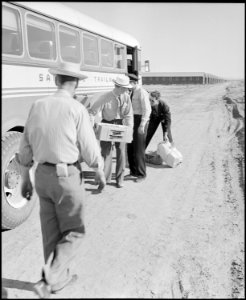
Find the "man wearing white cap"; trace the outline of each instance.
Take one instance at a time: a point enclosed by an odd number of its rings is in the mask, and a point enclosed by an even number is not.
[[[134,118],[133,137],[133,141],[127,145],[127,149],[128,159],[130,171],[129,175],[136,178],[136,182],[140,182],[146,178],[145,150],[145,142],[149,117],[151,113],[151,108],[149,100],[149,95],[147,91],[141,86],[138,83],[139,78],[134,74],[128,74],[130,81],[133,86],[132,96],[131,94]]]
[[[92,122],[94,122],[94,118],[100,111],[102,114],[102,122],[108,123],[129,126],[132,130],[133,126],[133,113],[131,101],[128,91],[128,89],[132,87],[129,82],[129,77],[122,75],[121,77],[117,77],[114,81],[115,86],[113,90],[102,95],[101,95],[97,101],[93,103],[93,104],[89,110],[89,114],[91,115]],[[116,152],[116,186],[119,188],[123,187],[124,174],[125,168],[125,154],[126,154],[124,142],[115,142]],[[101,153],[104,159],[104,171],[107,183],[111,183],[112,169],[112,142],[104,141],[100,141],[101,149]]]
[[[80,161],[85,161],[88,165],[96,170],[101,189],[105,186],[106,182],[103,170],[104,163],[100,151],[86,108],[73,98],[78,82],[86,78],[80,71],[80,65],[66,63],[55,69],[49,69],[50,74],[55,75],[55,82],[58,88],[54,95],[39,99],[33,104],[29,113],[17,156],[17,160],[22,166],[22,196],[28,199],[32,198],[33,189],[28,170],[32,167],[34,161],[38,163],[35,174],[35,188],[40,200],[40,215],[45,265],[42,271],[42,278],[35,286],[35,290],[41,298],[49,297],[50,293],[55,293],[76,279],[76,275],[70,274],[70,264],[77,253],[85,233],[83,214],[84,189]]]

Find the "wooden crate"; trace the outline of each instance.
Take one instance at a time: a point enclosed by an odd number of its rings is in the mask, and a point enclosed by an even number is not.
[[[98,139],[102,141],[106,141],[119,142],[131,143],[132,142],[133,134],[132,129],[129,127],[124,125],[120,125],[105,123],[98,123],[98,129],[96,134]]]

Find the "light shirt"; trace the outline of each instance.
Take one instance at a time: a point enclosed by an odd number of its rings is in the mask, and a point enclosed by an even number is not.
[[[125,93],[120,95],[120,96],[115,95],[113,91],[110,91],[100,96],[92,105],[89,109],[89,113],[91,117],[93,117],[99,113],[100,111],[102,115],[102,119],[109,121],[111,121],[115,119],[122,119],[123,121],[123,125],[129,126],[129,127],[133,128],[133,113],[131,101],[129,94]],[[91,118],[92,122],[94,122],[94,118]]]
[[[64,89],[59,89],[54,95],[39,99],[32,105],[25,127],[24,133],[21,140],[19,151],[19,161],[24,166],[30,166],[33,159],[39,163],[49,162],[54,164],[61,163],[73,163],[77,161],[81,162],[85,161],[89,167],[102,169],[104,164],[100,152],[100,148],[96,139],[86,108],[76,100]]]
[[[149,99],[149,95],[147,91],[141,87],[140,86],[136,86],[135,90],[133,90],[132,101],[133,113],[137,115],[142,115],[140,126],[143,126],[143,128],[149,119],[151,112],[151,107]]]

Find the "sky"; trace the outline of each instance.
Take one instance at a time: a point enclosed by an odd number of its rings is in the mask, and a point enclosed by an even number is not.
[[[240,79],[244,78],[245,52],[245,3],[192,3],[138,2],[63,2],[63,4],[75,9],[108,25],[112,26],[133,36],[139,41],[142,49],[142,66],[145,60],[150,60],[150,72],[206,72],[227,79]]]

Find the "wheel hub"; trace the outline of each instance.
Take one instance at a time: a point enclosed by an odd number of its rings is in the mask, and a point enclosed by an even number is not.
[[[15,189],[18,185],[20,182],[20,173],[19,175],[16,171],[12,170],[13,171],[8,171],[5,176],[6,180],[6,187],[9,189]]]

